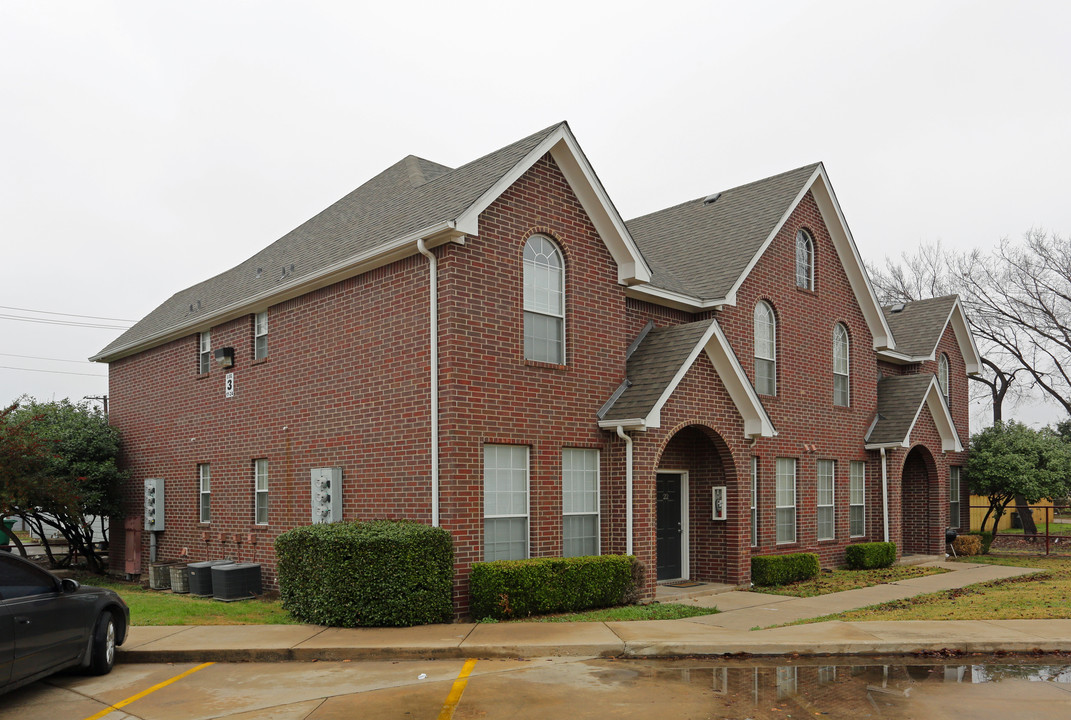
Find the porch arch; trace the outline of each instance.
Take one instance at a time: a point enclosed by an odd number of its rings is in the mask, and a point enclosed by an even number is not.
[[[934,514],[939,508],[935,506],[938,483],[937,465],[932,452],[923,445],[915,445],[905,458],[901,476],[902,554],[932,554],[942,550],[944,527],[934,521]]]

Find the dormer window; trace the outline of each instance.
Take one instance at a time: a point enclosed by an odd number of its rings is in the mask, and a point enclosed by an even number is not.
[[[524,308],[524,359],[561,365],[565,363],[564,346],[564,265],[560,251],[550,239],[540,235],[534,235],[526,242],[523,258]]]
[[[814,248],[813,241],[807,231],[800,229],[796,236],[796,286],[802,289],[814,290]]]

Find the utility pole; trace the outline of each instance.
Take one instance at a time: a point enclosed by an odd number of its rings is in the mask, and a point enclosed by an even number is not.
[[[108,417],[108,395],[103,395],[101,396],[86,396],[82,399],[90,400],[94,400],[102,402],[103,408],[103,412],[106,418]]]

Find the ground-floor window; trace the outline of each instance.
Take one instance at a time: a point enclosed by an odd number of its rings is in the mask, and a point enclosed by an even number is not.
[[[849,501],[850,505],[849,516],[850,527],[849,532],[851,537],[860,537],[866,535],[865,526],[865,462],[853,461],[850,465],[850,478]]]
[[[832,540],[835,536],[834,509],[834,488],[835,462],[831,460],[818,460],[817,465],[817,540]]]
[[[211,490],[210,471],[210,465],[206,463],[198,465],[200,500],[200,523],[209,523],[211,518],[210,507]]]
[[[949,526],[957,530],[960,526],[960,490],[961,468],[956,466],[950,467],[949,496]]]
[[[562,454],[563,528],[563,555],[567,557],[595,555],[599,554],[599,451],[591,449],[578,449],[566,448]]]
[[[777,458],[776,463],[776,539],[777,543],[794,543],[796,539],[796,460],[792,458]]]
[[[757,508],[758,486],[758,457],[752,456],[750,459],[750,494],[751,546],[754,547],[758,545],[758,515]]]
[[[268,524],[268,460],[264,458],[254,460],[255,500],[255,524]]]
[[[484,561],[524,559],[528,557],[528,485],[528,450],[527,446],[484,445]]]

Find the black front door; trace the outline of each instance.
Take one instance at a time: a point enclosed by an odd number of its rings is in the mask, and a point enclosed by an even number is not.
[[[678,473],[658,473],[656,484],[656,515],[657,533],[656,537],[657,575],[658,580],[683,578],[682,557],[682,475]]]

